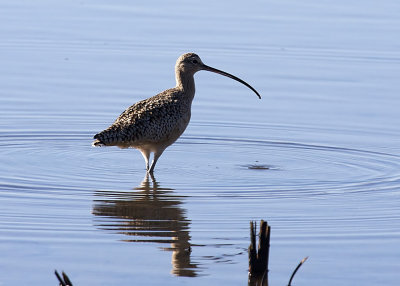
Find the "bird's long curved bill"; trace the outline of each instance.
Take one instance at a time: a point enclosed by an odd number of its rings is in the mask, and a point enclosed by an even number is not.
[[[259,93],[250,85],[244,81],[237,77],[233,75],[228,73],[203,64],[203,70],[205,70],[219,74],[233,79],[243,84],[249,88],[254,92],[255,92],[257,96],[261,99],[261,97]]]

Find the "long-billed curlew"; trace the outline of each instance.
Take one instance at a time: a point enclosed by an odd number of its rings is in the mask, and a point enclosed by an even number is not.
[[[191,106],[195,93],[195,89],[194,74],[200,70],[204,70],[220,74],[231,78],[245,85],[255,92],[260,99],[261,97],[254,88],[244,81],[228,73],[211,67],[204,64],[198,55],[193,53],[186,53],[179,57],[175,65],[176,87],[164,91],[150,98],[140,101],[126,109],[115,121],[111,126],[94,136],[93,146],[117,146],[121,148],[125,148],[132,147],[140,150],[145,160],[147,172],[152,173],[159,158],[165,149],[176,141],[185,130],[190,120],[191,114]],[[149,157],[153,151],[154,157],[150,167],[149,166]]]

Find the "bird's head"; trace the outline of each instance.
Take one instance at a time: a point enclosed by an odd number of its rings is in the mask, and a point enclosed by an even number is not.
[[[175,69],[178,74],[183,73],[183,74],[192,75],[200,70],[204,70],[216,73],[233,79],[243,84],[255,92],[257,96],[261,99],[260,95],[254,88],[244,81],[237,77],[221,70],[216,69],[212,67],[205,65],[197,54],[193,53],[188,53],[181,55],[178,59],[176,63]]]
[[[176,64],[175,68],[184,72],[193,74],[203,69],[203,66],[205,66],[200,58],[197,54],[193,53],[187,53],[180,56],[177,61]]]

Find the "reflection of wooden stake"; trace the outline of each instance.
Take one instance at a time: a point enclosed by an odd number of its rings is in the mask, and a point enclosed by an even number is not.
[[[258,248],[256,252],[256,222],[250,222],[250,229],[251,243],[248,250],[249,258],[249,277],[259,281],[256,285],[268,285],[268,267],[269,257],[270,235],[270,226],[265,222],[261,219],[260,226],[260,230]]]

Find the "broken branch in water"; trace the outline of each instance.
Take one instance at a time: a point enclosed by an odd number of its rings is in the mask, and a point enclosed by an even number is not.
[[[289,281],[288,286],[291,286],[291,283],[295,275],[298,270],[302,265],[308,258],[308,256],[304,258],[303,258],[297,266],[293,272],[291,276]]]
[[[258,248],[257,250],[256,245],[256,230],[257,226],[256,222],[250,222],[250,238],[251,242],[248,249],[249,261],[249,276],[248,285],[261,286],[268,285],[268,270],[269,258],[270,236],[271,229],[269,225],[261,219],[260,226],[260,230]],[[291,286],[292,281],[296,273],[301,266],[309,257],[305,257],[297,266],[293,272],[290,278],[288,286]]]
[[[57,278],[58,279],[60,284],[58,285],[63,286],[73,286],[69,278],[63,270],[62,273],[62,278],[57,271],[58,270],[55,270],[55,274]]]
[[[267,279],[268,273],[269,252],[270,240],[270,226],[265,222],[261,219],[260,226],[260,233],[259,237],[258,250],[256,244],[256,226],[257,228],[256,222],[250,222],[250,229],[251,243],[248,250],[249,256],[249,274],[252,276],[259,276],[264,275]]]

